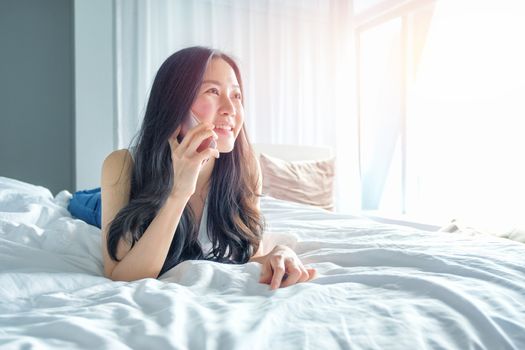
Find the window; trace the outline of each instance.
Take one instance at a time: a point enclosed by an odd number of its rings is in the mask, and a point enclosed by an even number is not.
[[[409,87],[414,78],[429,22],[432,16],[433,6],[428,2],[421,2],[404,9],[401,13],[386,11],[379,5],[371,9],[365,17],[357,20],[358,90],[360,142],[360,163],[362,186],[362,209],[401,214],[406,214],[407,174],[407,157],[406,146],[407,142],[406,107]]]
[[[364,8],[356,15],[357,62],[360,144],[360,166],[362,190],[362,208],[442,224],[453,218],[512,217],[524,212],[525,184],[525,162],[521,161],[525,154],[525,49],[521,43],[525,30],[525,23],[520,16],[525,9],[525,3],[511,0],[496,2],[485,0],[435,0],[392,1],[386,0]]]

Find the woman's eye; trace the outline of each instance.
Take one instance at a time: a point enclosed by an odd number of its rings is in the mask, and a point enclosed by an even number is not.
[[[219,91],[215,88],[212,88],[210,89],[206,92],[209,92],[219,95]]]
[[[234,93],[234,97],[237,99],[242,99],[242,95],[240,93],[236,93],[235,95]]]

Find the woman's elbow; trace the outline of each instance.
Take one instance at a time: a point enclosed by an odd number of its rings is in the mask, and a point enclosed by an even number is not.
[[[114,281],[115,281],[115,278],[113,276],[113,269],[109,269],[105,267],[104,270],[104,277],[108,279],[110,279]]]
[[[138,280],[147,278],[151,278],[155,279],[158,278],[159,273],[153,271],[138,273],[135,271],[122,271],[116,268],[112,270],[103,272],[105,277],[114,281],[132,282]]]

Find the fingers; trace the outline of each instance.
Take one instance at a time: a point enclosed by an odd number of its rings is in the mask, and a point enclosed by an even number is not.
[[[220,153],[217,149],[213,148],[207,148],[203,151],[199,153],[206,159],[208,159],[212,157],[218,158],[220,157]]]
[[[276,289],[280,286],[286,271],[285,270],[285,266],[284,261],[283,259],[279,259],[277,260],[273,260],[275,261],[275,265],[271,266],[273,267],[273,276],[271,282],[270,289],[274,290]]]
[[[208,149],[217,150],[217,152],[212,152],[212,154],[218,153],[217,146],[217,144],[214,138],[212,137],[208,137],[200,144],[196,150],[197,153],[202,153],[202,152],[207,150]]]
[[[309,275],[308,279],[305,281],[309,281],[316,278],[317,276],[317,270],[314,268],[308,268],[306,269]]]
[[[263,266],[259,283],[271,284],[270,289],[274,290],[278,288],[284,288],[299,283],[310,281],[317,277],[316,269],[300,267],[296,265],[281,269],[279,267],[275,268],[275,273],[270,264],[264,264]],[[292,261],[291,264],[295,264]]]
[[[188,149],[194,152],[203,141],[207,138],[211,137],[217,139],[218,137],[214,131],[214,125],[210,123],[201,123],[188,131],[180,143],[177,138],[181,131],[181,127],[180,125],[170,139],[174,143],[175,143],[180,152],[184,152]]]
[[[273,274],[273,271],[269,263],[266,262],[262,265],[261,270],[261,274],[260,278],[259,283],[269,284],[271,282]]]
[[[181,126],[179,125],[169,139],[170,146],[173,152],[179,145],[178,138],[179,135],[181,130]]]
[[[293,257],[285,254],[280,253],[273,255],[268,255],[262,264],[259,283],[270,284],[270,289],[273,290],[290,286],[295,284],[309,281],[317,277],[317,272],[315,268],[306,268],[297,257]]]
[[[304,282],[308,281],[309,277],[309,274],[307,270],[304,266],[300,266],[301,273],[301,277],[299,278],[298,283]]]
[[[177,144],[178,144],[178,137],[181,131],[182,125],[179,125],[174,132],[171,137],[173,139],[174,139]]]
[[[217,134],[213,131],[213,124],[207,123],[201,123],[189,131],[179,145],[177,138],[178,133],[180,133],[180,126],[170,139],[170,147],[177,158],[191,158],[200,163],[203,164],[211,157],[219,158],[219,151],[215,148],[208,147],[213,140],[217,140],[218,138]]]
[[[288,261],[288,263],[286,267],[286,271],[287,275],[286,279],[282,282],[281,286],[282,288],[295,284],[299,281],[303,274],[299,266],[292,261]]]
[[[193,135],[189,145],[188,145],[187,149],[192,151],[196,153],[201,153],[203,149],[210,148],[208,147],[212,140],[217,140],[218,136],[213,130],[213,128],[209,129],[208,128],[199,131]],[[206,147],[200,147],[204,142]]]

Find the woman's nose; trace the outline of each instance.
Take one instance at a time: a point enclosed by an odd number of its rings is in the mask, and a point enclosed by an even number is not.
[[[235,115],[236,109],[235,111],[235,107],[230,97],[226,96],[223,96],[221,100],[220,110],[220,114],[225,115]]]

